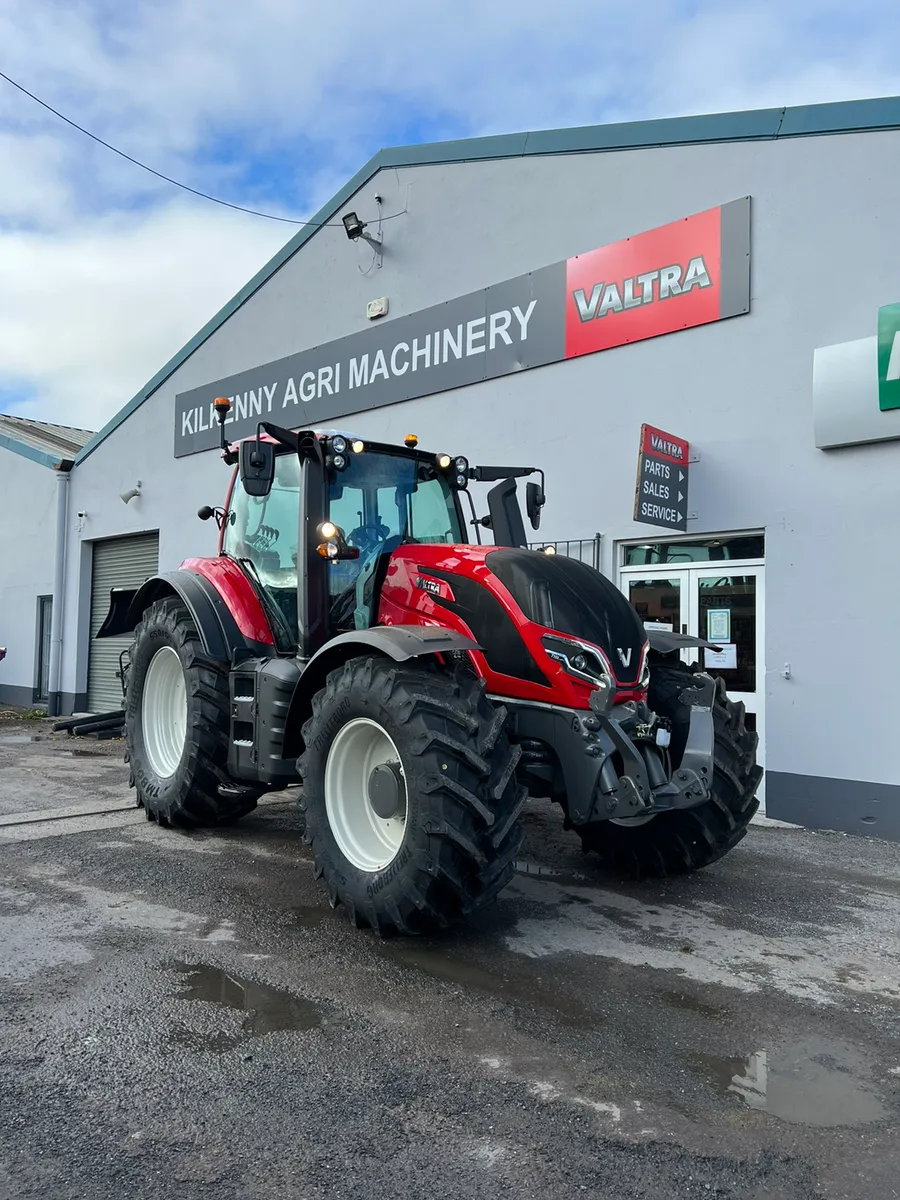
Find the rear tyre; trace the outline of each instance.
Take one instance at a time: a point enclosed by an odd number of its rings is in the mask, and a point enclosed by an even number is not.
[[[145,808],[149,820],[185,828],[226,824],[255,809],[260,790],[241,789],[240,796],[222,797],[218,791],[219,784],[228,784],[229,694],[227,669],[204,655],[195,622],[181,599],[169,596],[148,607],[135,631],[128,675],[125,727],[126,759],[131,768],[131,784],[136,788],[138,804]]]
[[[756,762],[757,734],[746,727],[744,705],[729,700],[721,677],[717,682],[713,713],[715,728],[714,775],[711,797],[700,807],[661,814],[634,824],[601,822],[577,828],[585,850],[596,852],[608,869],[631,878],[658,877],[694,871],[719,860],[742,840],[759,803],[755,796],[763,772]],[[672,763],[677,769],[684,751],[690,717],[690,709],[679,700],[682,692],[691,685],[696,669],[679,662],[652,665],[648,700],[651,710],[672,720]]]
[[[433,667],[397,664],[384,658],[356,658],[330,674],[325,687],[313,697],[313,715],[303,728],[305,750],[298,764],[303,781],[300,802],[306,841],[312,847],[317,877],[323,878],[333,906],[343,903],[355,925],[370,926],[381,935],[426,933],[470,914],[492,901],[512,877],[522,835],[519,818],[526,797],[514,774],[520,752],[506,740],[506,712],[487,701],[481,680],[456,679]]]

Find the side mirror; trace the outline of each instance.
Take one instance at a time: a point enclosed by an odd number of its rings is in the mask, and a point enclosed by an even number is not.
[[[240,443],[239,472],[241,482],[247,496],[265,497],[271,492],[275,470],[275,444],[256,439],[248,440]]]
[[[536,530],[540,527],[541,510],[545,503],[545,494],[538,483],[530,482],[526,486],[526,511],[532,526]]]

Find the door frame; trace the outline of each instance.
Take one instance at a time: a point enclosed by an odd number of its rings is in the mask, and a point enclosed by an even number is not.
[[[759,558],[742,560],[737,559],[629,566],[621,565],[621,557],[618,572],[618,587],[627,598],[629,594],[629,581],[634,579],[679,578],[681,591],[681,616],[689,634],[698,636],[699,620],[700,577],[753,575],[756,579],[756,688],[752,696],[752,708],[747,703],[750,693],[728,693],[736,700],[743,701],[750,711],[755,711],[758,742],[757,762],[764,767],[766,758],[765,715],[766,668],[765,663],[765,560]],[[760,802],[760,812],[765,813],[765,774],[757,794]],[[688,661],[695,656],[688,650],[682,653],[683,660]]]

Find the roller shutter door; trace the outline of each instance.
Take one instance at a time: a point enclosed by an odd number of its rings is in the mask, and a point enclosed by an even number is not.
[[[96,714],[122,708],[121,682],[117,677],[120,653],[131,645],[131,634],[122,637],[94,640],[109,610],[111,589],[119,587],[136,588],[158,572],[158,533],[95,542],[93,553],[91,604],[91,636],[88,677],[88,711]]]

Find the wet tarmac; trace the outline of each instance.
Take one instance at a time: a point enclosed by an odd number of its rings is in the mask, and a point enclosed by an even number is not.
[[[148,824],[134,807],[118,745],[94,742],[73,757],[71,739],[8,741],[34,731],[0,728],[0,1198],[242,1200],[394,1197],[603,1198],[651,1200],[701,1196],[740,1200],[888,1200],[900,1194],[900,847],[879,841],[758,827],[730,857],[698,876],[637,886],[610,879],[580,850],[549,804],[528,807],[526,843],[515,880],[489,912],[440,938],[380,941],[329,907],[298,835],[292,793],[272,798],[232,830],[185,835]]]

